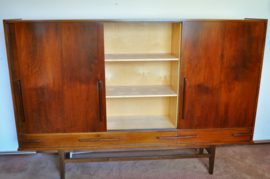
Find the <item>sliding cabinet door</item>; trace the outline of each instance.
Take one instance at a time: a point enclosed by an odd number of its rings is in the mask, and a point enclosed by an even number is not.
[[[23,120],[25,121],[27,133],[58,133],[79,132],[106,131],[105,97],[104,80],[104,58],[103,35],[103,25],[100,23],[78,23],[68,22],[64,23],[56,22],[43,22],[41,23],[36,22],[32,23],[19,23],[15,24],[16,43],[19,72],[18,88],[21,94],[20,102],[24,112]]]
[[[224,39],[222,59],[221,60],[222,64],[220,80],[220,93],[219,118],[216,124],[219,127],[229,128],[232,127],[253,127],[254,120],[256,116],[257,101],[258,97],[260,83],[260,79],[264,47],[266,30],[266,22],[243,22],[239,23],[227,22],[224,31]]]
[[[200,21],[196,22],[183,22],[182,48],[181,65],[181,79],[180,92],[181,94],[179,104],[179,124],[178,128],[183,129],[220,128],[252,127],[255,116],[257,101],[259,80],[260,78],[265,30],[265,23],[262,21],[254,22],[236,21],[232,22],[220,21]]]
[[[63,96],[64,94],[63,102],[65,113],[64,115],[66,120],[65,124],[66,132],[73,132],[106,131],[106,124],[105,83],[104,48],[103,27],[103,23],[93,23],[86,22],[82,23],[62,23],[62,59],[63,81]]]
[[[182,51],[181,60],[180,89],[179,122],[178,127],[181,129],[191,129],[212,128],[219,116],[218,105],[219,107],[219,87],[222,52],[222,48],[224,24],[220,22],[211,23],[207,22],[184,22],[182,32]]]

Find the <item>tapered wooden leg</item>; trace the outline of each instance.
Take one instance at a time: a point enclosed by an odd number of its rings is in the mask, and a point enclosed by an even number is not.
[[[215,145],[211,145],[209,149],[209,155],[210,153],[209,162],[209,174],[213,174],[214,167],[215,155],[216,146]]]
[[[199,154],[203,154],[204,148],[199,148]]]
[[[64,150],[58,150],[59,156],[60,170],[60,177],[61,179],[65,179],[65,160],[64,162],[65,158],[65,154]]]

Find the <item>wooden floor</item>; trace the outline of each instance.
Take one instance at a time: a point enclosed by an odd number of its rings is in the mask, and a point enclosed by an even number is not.
[[[217,147],[216,154],[215,166],[213,175],[209,175],[207,170],[208,166],[208,159],[190,159],[147,161],[136,161],[114,162],[79,163],[70,163],[66,164],[66,179],[105,179],[117,179],[121,178],[126,179],[145,179],[177,179],[181,178],[196,179],[210,179],[247,178],[270,179],[270,144],[263,144],[261,145],[249,145],[233,146]],[[0,179],[4,178],[21,179],[31,178],[48,179],[59,179],[59,170],[58,155],[54,154],[36,154],[34,155],[2,156],[0,154]],[[194,152],[193,149],[189,150],[175,151],[169,151],[173,154]],[[93,154],[77,154],[76,157],[85,157]],[[155,152],[157,154],[162,155],[166,154],[163,152],[161,153]],[[130,153],[126,155],[136,155],[136,153]]]

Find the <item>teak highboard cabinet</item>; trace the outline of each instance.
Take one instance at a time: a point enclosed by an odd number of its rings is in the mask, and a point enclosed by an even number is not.
[[[252,142],[266,34],[267,20],[245,19],[247,20],[190,20],[156,21],[85,20],[5,20],[4,25],[11,83],[19,146],[20,151],[39,150],[59,150],[61,177],[64,178],[64,171],[65,163],[73,162],[139,160],[197,157],[209,157],[209,173],[213,173],[215,150],[215,145],[232,144],[251,144]],[[178,149],[183,147],[200,149],[198,154],[190,155],[166,156],[145,156],[141,157],[103,158],[77,159],[68,157],[65,153],[75,150],[108,151],[153,150],[161,150]],[[205,147],[208,154],[202,153]]]

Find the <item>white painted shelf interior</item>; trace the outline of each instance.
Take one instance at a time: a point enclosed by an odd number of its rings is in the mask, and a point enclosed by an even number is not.
[[[175,128],[175,127],[170,118],[168,115],[133,115],[131,116],[108,116],[107,119],[107,129],[110,130],[122,130],[141,129],[151,129],[170,128]]]
[[[169,86],[164,86],[158,85],[160,86],[107,86],[106,89],[106,98],[123,98],[142,97],[170,97],[177,96],[176,92]]]
[[[175,56],[171,54],[167,53],[150,53],[146,54],[146,53],[144,54],[105,54],[105,62],[113,62],[136,61],[177,61],[179,60],[178,57]]]

